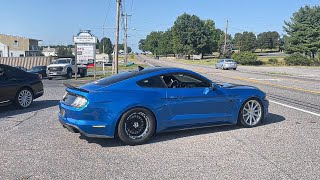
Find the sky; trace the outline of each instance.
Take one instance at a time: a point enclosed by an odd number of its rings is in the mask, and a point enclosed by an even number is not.
[[[213,0],[122,0],[122,6],[123,12],[133,15],[128,18],[128,45],[133,48],[133,51],[138,51],[138,42],[152,31],[164,31],[171,27],[178,16],[184,13],[193,14],[198,16],[202,19],[211,19],[215,22],[216,28],[225,29],[227,18],[229,21],[229,32],[233,35],[238,32],[251,31],[257,34],[267,31],[278,31],[281,35],[286,33],[283,30],[284,21],[290,21],[290,17],[301,7],[307,5],[320,5],[320,0],[241,0],[221,0],[219,1]],[[80,29],[89,30],[100,39],[105,36],[110,38],[113,43],[115,42],[115,30],[116,0],[9,0],[2,0],[0,8],[0,34],[5,34],[38,39],[42,40],[42,45],[63,45],[72,44],[72,37],[78,33]],[[123,43],[123,32],[121,29],[120,43]]]

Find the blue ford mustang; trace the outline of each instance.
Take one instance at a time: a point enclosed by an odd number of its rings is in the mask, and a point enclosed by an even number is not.
[[[185,69],[157,67],[137,70],[122,73],[93,82],[77,88],[67,84],[66,93],[60,103],[59,119],[63,126],[74,132],[79,132],[84,135],[90,137],[103,137],[112,138],[117,136],[124,142],[130,145],[135,145],[144,143],[150,139],[154,133],[212,126],[241,124],[246,127],[253,127],[258,125],[268,113],[268,101],[265,93],[255,87],[227,84],[218,84],[194,72]]]

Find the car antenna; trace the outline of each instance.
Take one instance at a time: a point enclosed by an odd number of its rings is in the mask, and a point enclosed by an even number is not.
[[[141,66],[138,66],[138,70],[141,71],[145,68]]]

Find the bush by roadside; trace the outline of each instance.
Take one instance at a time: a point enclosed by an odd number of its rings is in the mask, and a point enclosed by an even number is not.
[[[278,59],[274,58],[270,58],[269,60],[268,58],[268,62],[273,65],[279,64],[278,63]]]
[[[247,52],[239,52],[241,53],[236,53],[232,55],[232,58],[238,63],[244,65],[262,65],[263,63],[263,62],[257,59],[257,55],[255,53]]]
[[[284,58],[284,60],[286,64],[286,65],[293,66],[300,66],[298,65],[304,66],[308,66],[313,65],[313,60],[308,58],[309,57],[304,56],[299,53],[294,53],[289,56]]]
[[[313,58],[311,59],[312,65],[316,66],[320,66],[320,58]]]

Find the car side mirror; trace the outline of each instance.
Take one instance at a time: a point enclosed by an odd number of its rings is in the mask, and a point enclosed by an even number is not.
[[[217,88],[215,84],[213,83],[211,83],[211,88],[212,90],[216,90]]]

